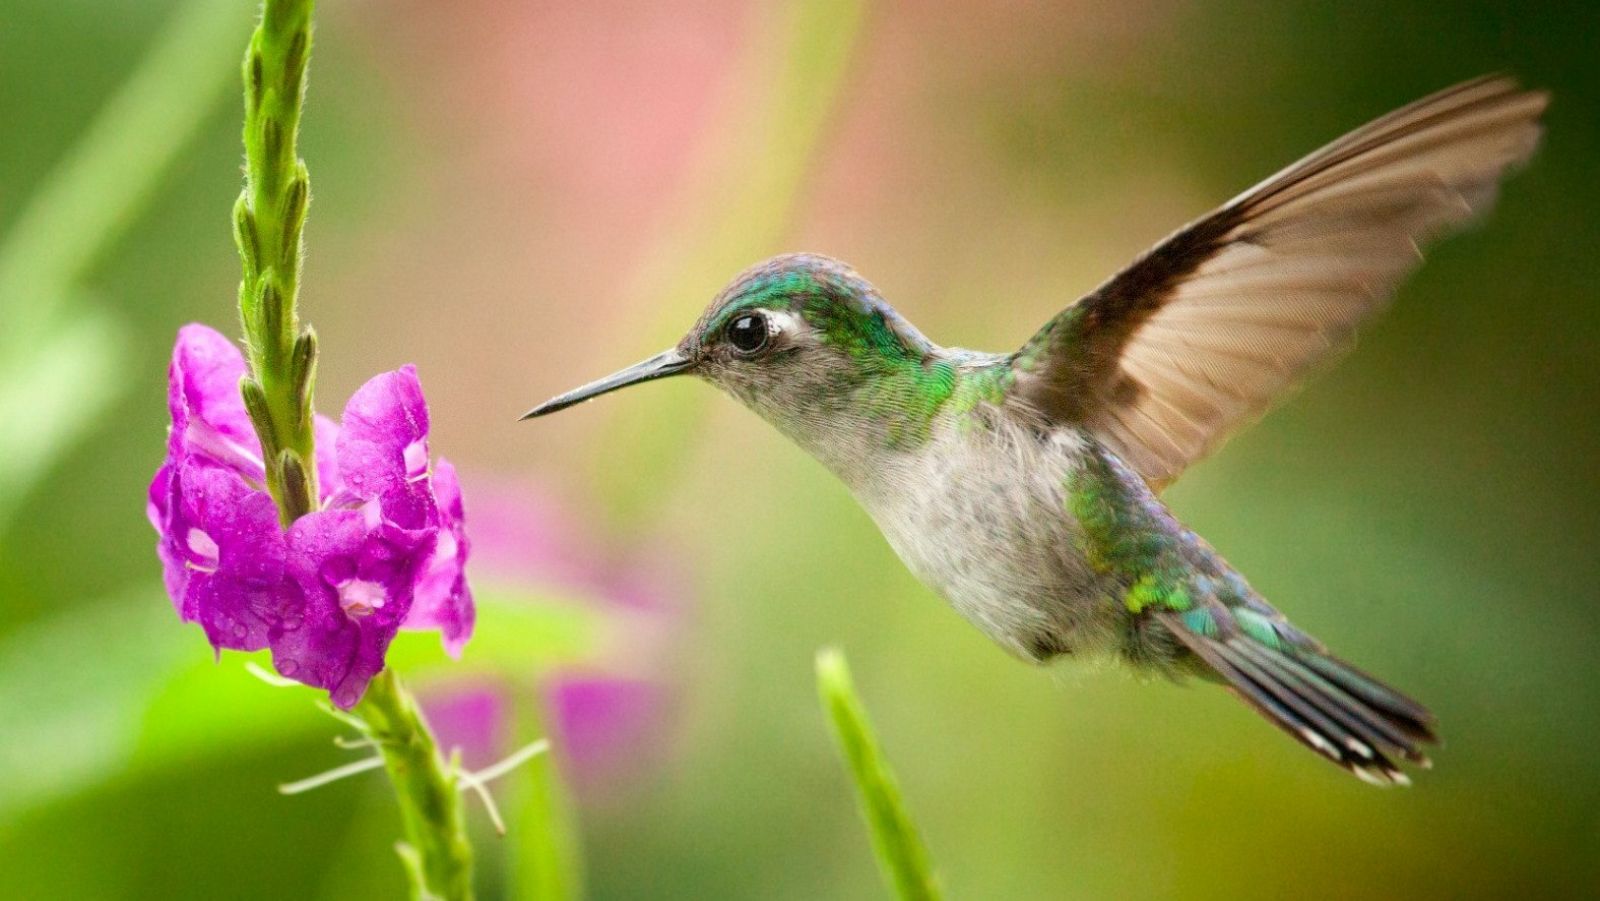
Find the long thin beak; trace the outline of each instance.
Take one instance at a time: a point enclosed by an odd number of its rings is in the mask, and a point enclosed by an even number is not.
[[[631,385],[678,374],[690,369],[694,363],[693,358],[674,348],[627,368],[551,399],[525,413],[520,419],[526,420],[558,411],[609,392]]]

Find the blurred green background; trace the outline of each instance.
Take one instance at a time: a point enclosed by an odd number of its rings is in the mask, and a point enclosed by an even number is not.
[[[324,340],[319,406],[330,413],[371,373],[415,361],[431,396],[434,446],[464,470],[468,508],[524,490],[583,567],[649,572],[668,616],[611,616],[543,555],[484,576],[485,619],[461,666],[443,664],[429,639],[401,643],[408,673],[436,696],[457,672],[501,680],[520,701],[564,665],[658,684],[649,729],[571,796],[593,898],[877,898],[883,889],[812,691],[811,654],[825,642],[845,648],[951,898],[1593,897],[1600,894],[1600,625],[1600,178],[1600,79],[1594,65],[1600,10],[1593,2],[1013,3],[544,4],[365,0],[322,5],[302,147],[315,193],[301,306]],[[1003,349],[1177,225],[1352,126],[1454,81],[1496,69],[1554,91],[1545,147],[1483,227],[1441,245],[1351,357],[1170,490],[1169,502],[1305,630],[1434,706],[1448,743],[1413,790],[1378,792],[1317,761],[1219,690],[1142,683],[1106,666],[1034,671],[1006,657],[914,581],[832,477],[730,401],[690,381],[641,388],[533,425],[513,421],[531,403],[660,349],[738,267],[774,252],[807,248],[848,259],[935,340]],[[257,684],[169,612],[142,507],[164,441],[164,367],[176,327],[196,319],[230,330],[238,272],[228,215],[240,184],[237,71],[254,4],[199,0],[9,0],[0,19],[0,598],[0,896],[20,898],[313,898],[398,896],[393,802],[372,775],[286,799],[273,786],[345,761],[308,696]],[[169,92],[129,100],[128,135],[83,136],[176,19],[192,30],[168,51]],[[485,896],[518,893],[517,836],[497,841],[475,808]],[[64,189],[61,171],[94,146],[113,181]],[[578,750],[567,744],[556,765],[576,772]]]

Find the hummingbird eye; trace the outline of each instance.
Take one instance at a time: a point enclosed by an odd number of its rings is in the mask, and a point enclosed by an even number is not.
[[[759,313],[749,313],[738,316],[730,323],[725,330],[726,339],[738,353],[745,355],[752,355],[764,349],[770,341],[770,333],[766,317]]]

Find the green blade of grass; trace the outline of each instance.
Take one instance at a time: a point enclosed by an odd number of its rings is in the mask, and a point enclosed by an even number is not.
[[[511,872],[511,897],[519,901],[570,901],[584,896],[581,838],[574,817],[573,804],[562,779],[556,751],[539,755],[522,766],[507,792],[512,803],[508,852]],[[514,700],[513,725],[516,745],[549,734],[544,725],[548,720],[536,695],[524,692]]]
[[[177,155],[189,144],[229,85],[235,51],[228,37],[249,20],[249,6],[205,0],[187,0],[173,15],[139,63],[23,207],[0,249],[0,303],[5,306],[6,330],[0,338],[0,356],[17,357],[32,347],[58,322],[71,293],[144,209]]]
[[[4,531],[30,490],[64,452],[83,437],[118,396],[123,384],[116,379],[126,354],[127,331],[112,313],[90,306],[42,340],[23,363],[8,368],[0,359],[0,422],[27,425],[11,429],[7,437],[6,465],[0,468],[0,534]]]
[[[28,424],[14,436],[19,445],[0,469],[0,530],[4,529],[26,495],[65,451],[81,439],[133,380],[115,377],[127,366],[127,328],[106,306],[93,307],[84,284],[89,273],[147,206],[174,160],[199,130],[228,85],[233,50],[227,36],[249,18],[246,6],[206,0],[189,0],[178,9],[137,66],[63,158],[37,186],[0,246],[0,422]]]
[[[817,653],[816,673],[819,696],[857,790],[861,810],[868,825],[882,872],[900,899],[938,899],[940,895],[925,846],[905,807],[896,781],[874,733],[864,707],[855,692],[845,657],[838,649],[826,648]]]

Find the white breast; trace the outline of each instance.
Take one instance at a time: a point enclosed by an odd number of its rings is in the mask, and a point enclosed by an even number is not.
[[[1080,651],[1109,644],[1115,628],[1114,610],[1108,605],[1102,579],[1090,569],[1079,552],[1078,527],[1066,509],[1065,484],[1085,448],[1081,437],[1064,429],[1045,437],[1002,419],[986,427],[946,424],[917,452],[894,458],[856,491],[894,549],[912,571],[970,621],[1012,653],[1029,660],[1050,656],[1051,651]]]

